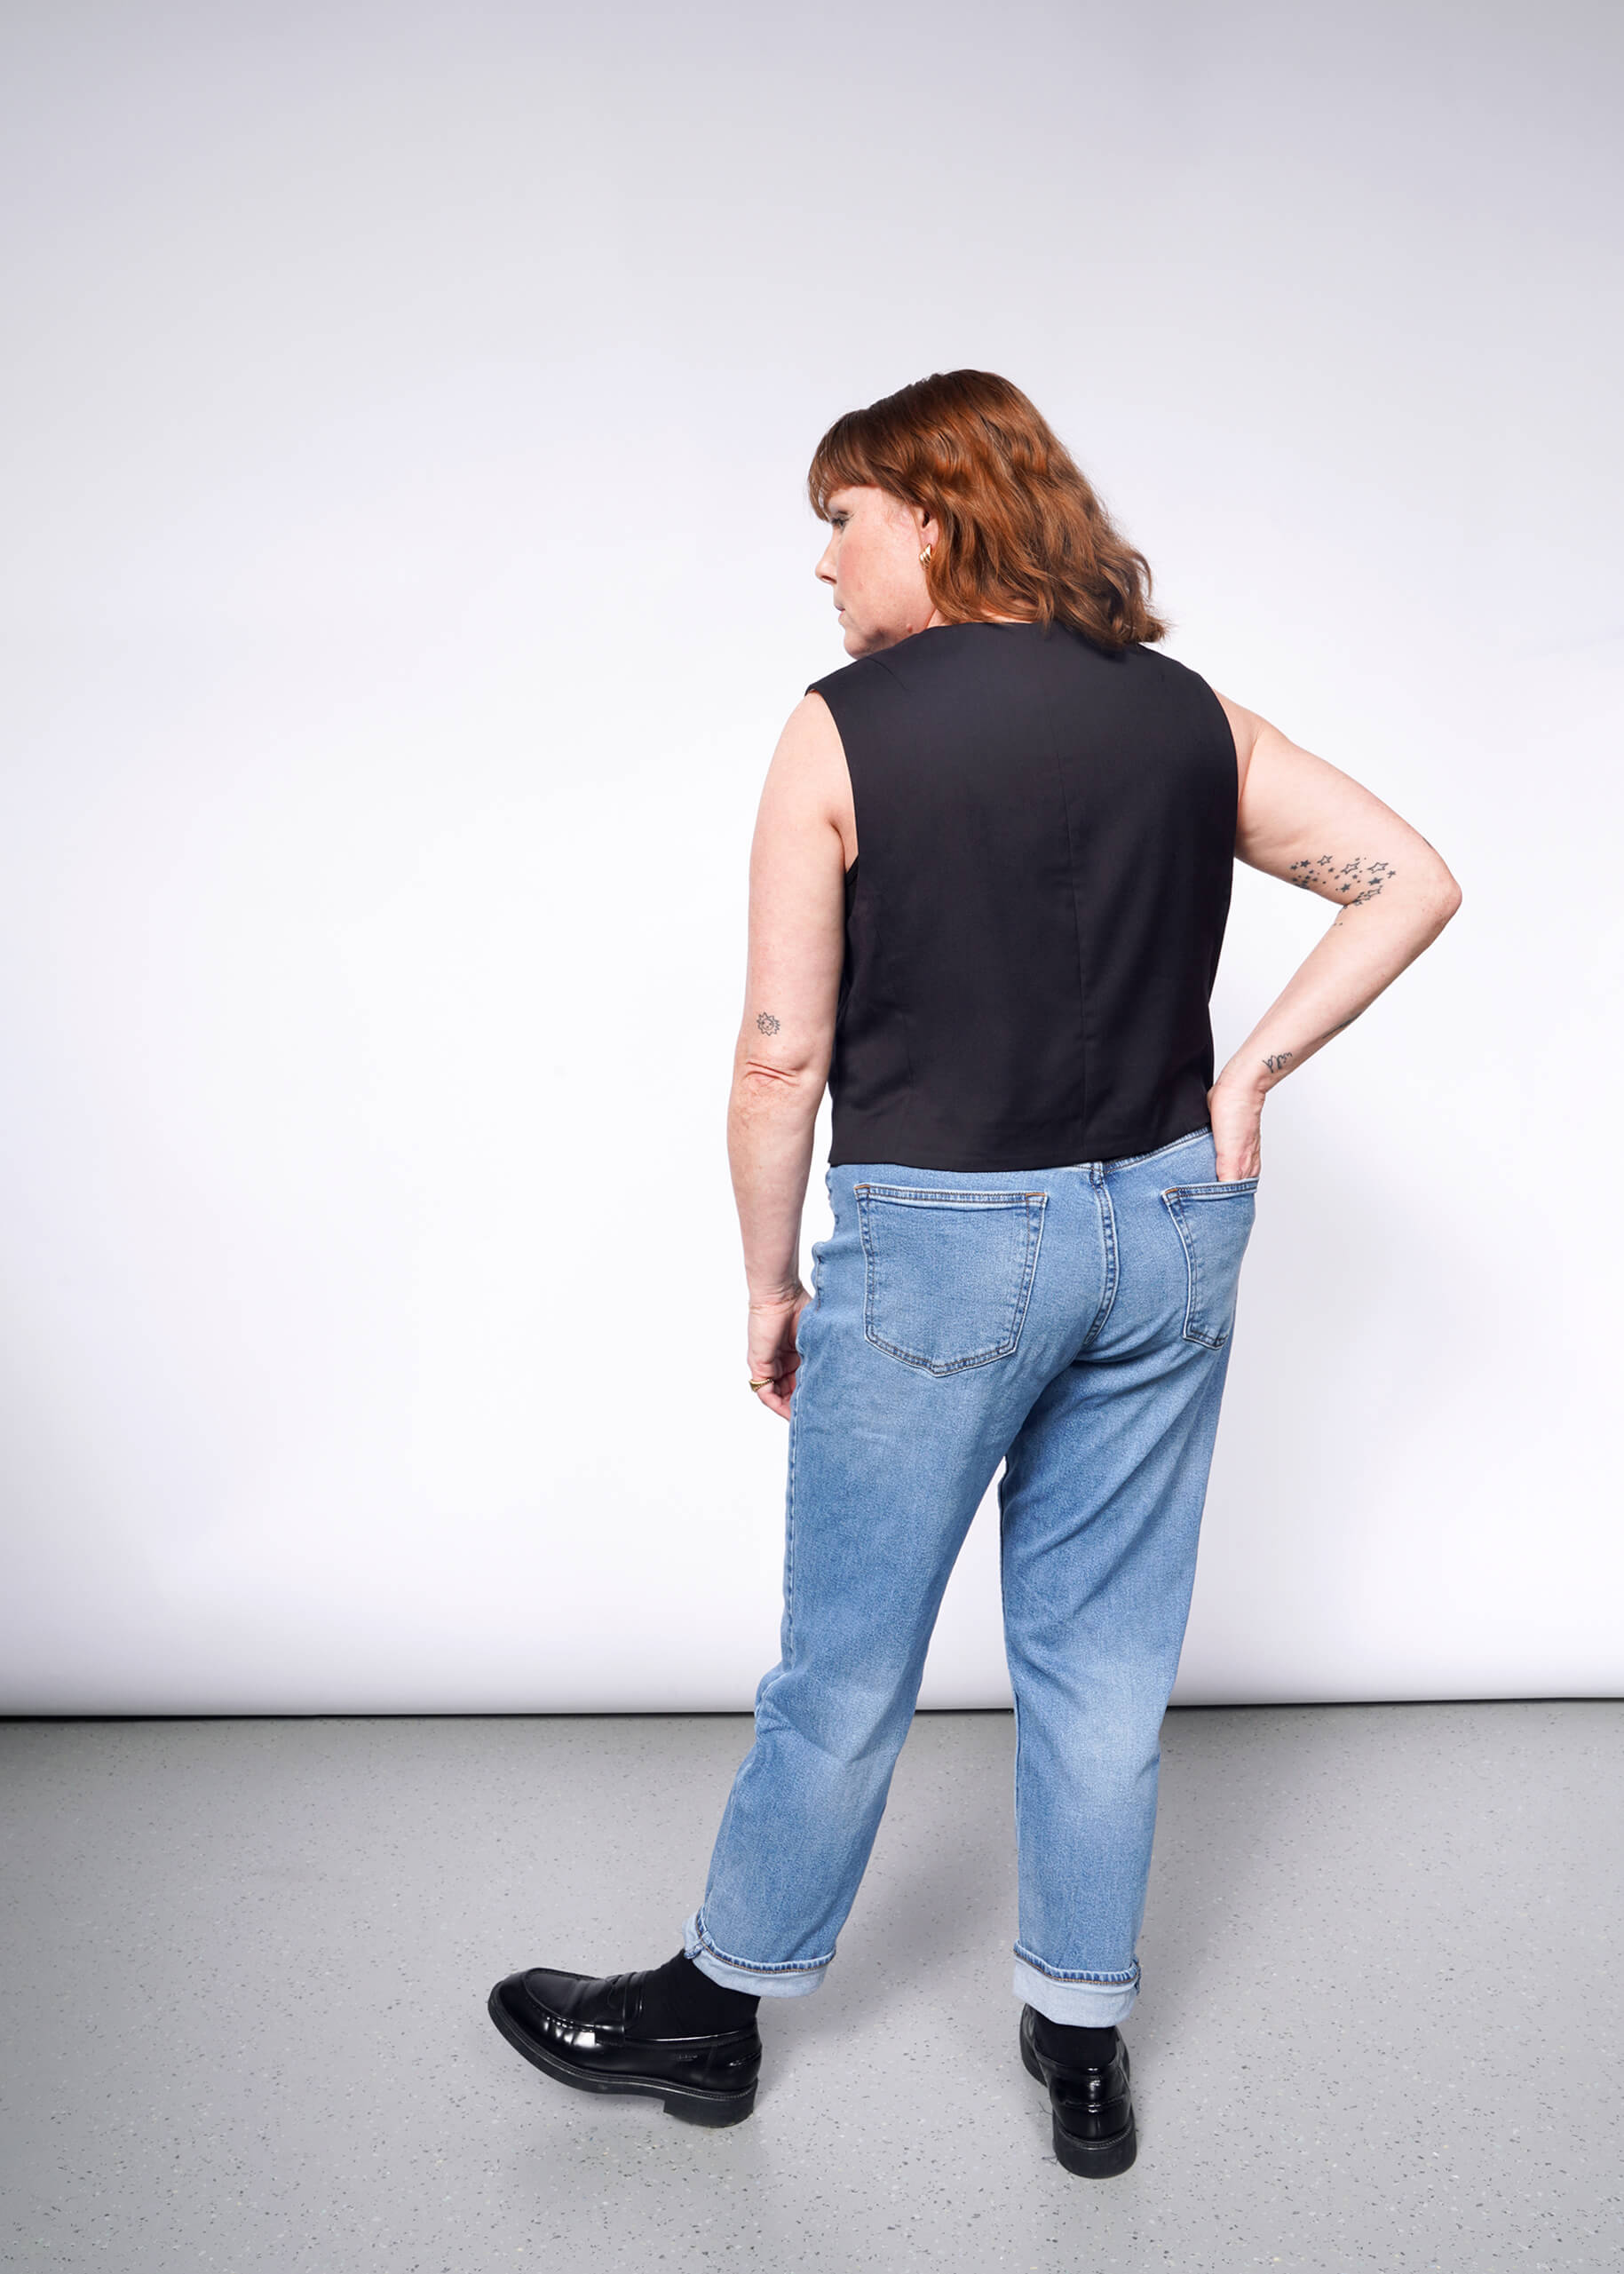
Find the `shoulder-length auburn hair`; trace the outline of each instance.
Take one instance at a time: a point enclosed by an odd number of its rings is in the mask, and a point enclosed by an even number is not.
[[[1168,626],[1151,610],[1149,564],[1121,537],[1084,475],[1026,394],[1000,376],[969,369],[930,376],[836,421],[820,442],[807,476],[813,510],[825,519],[831,495],[844,487],[875,487],[934,517],[941,533],[925,566],[929,594],[937,611],[949,622],[1001,617],[1066,624],[1111,651],[1161,638]]]

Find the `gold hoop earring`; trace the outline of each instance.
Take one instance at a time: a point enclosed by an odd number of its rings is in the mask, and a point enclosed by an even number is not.
[[[927,544],[920,552],[919,559],[922,567],[928,567],[931,559],[932,548],[931,544]]]

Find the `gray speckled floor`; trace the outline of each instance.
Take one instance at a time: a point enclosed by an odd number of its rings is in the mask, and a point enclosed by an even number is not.
[[[1009,1986],[1010,1723],[1002,1714],[923,1716],[907,1747],[871,1873],[823,1993],[764,2009],[769,2065],[754,2119],[719,2135],[677,2125],[651,2104],[601,2102],[551,2087],[503,2046],[482,2011],[491,1979],[538,1959],[596,1970],[656,1961],[674,1949],[749,1723],[736,1717],[20,1723],[3,1726],[4,2266],[218,2274],[482,2274],[496,2269],[860,2270],[1439,2270],[1441,2274],[1615,2272],[1624,2258],[1624,2136],[1618,2096],[1624,1706],[1581,1702],[1187,1711],[1170,1716],[1140,2008],[1131,2026],[1143,2144],[1136,2169],[1109,2183],[1069,2179],[1049,2155],[1044,2097],[1019,2067]]]

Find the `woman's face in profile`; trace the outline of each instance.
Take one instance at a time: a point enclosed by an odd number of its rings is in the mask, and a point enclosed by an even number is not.
[[[920,511],[874,487],[851,487],[833,492],[827,502],[830,538],[814,573],[831,589],[846,652],[853,658],[875,652],[928,627],[934,616],[920,553],[936,537],[936,524]]]

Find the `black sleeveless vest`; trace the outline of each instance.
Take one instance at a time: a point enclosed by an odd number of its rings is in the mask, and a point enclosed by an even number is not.
[[[933,628],[815,683],[838,726],[852,784],[860,856],[847,875],[845,954],[832,1066],[832,1165],[876,1162],[969,1172],[1045,1168],[1142,1154],[1207,1126],[1214,1052],[1208,1010],[1231,897],[1237,802],[1237,753],[1221,704],[1198,675],[1143,646],[1111,655],[1062,628],[978,623]]]

